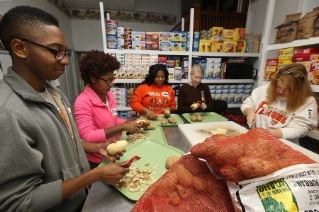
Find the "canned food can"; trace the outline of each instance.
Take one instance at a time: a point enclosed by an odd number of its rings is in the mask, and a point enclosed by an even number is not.
[[[124,31],[124,27],[120,26],[118,27],[117,28],[117,37],[119,38],[123,38],[124,40],[125,36]]]
[[[107,48],[110,49],[117,49],[117,37],[113,35],[114,36],[110,35],[112,36],[107,36]]]
[[[111,20],[107,20],[106,23],[106,31],[107,33],[105,34],[110,35],[115,35],[116,37],[117,33],[117,25],[118,25],[117,21]]]
[[[125,43],[124,38],[118,38],[117,41],[117,45],[118,49],[123,50],[125,47]]]
[[[131,37],[132,29],[127,27],[128,28],[124,28],[125,39],[131,39]]]
[[[200,37],[200,33],[198,32],[194,32],[194,39],[199,39]]]
[[[132,40],[130,39],[125,39],[124,44],[124,48],[127,49],[132,49]]]

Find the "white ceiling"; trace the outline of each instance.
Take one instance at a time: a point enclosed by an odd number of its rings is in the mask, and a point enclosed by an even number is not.
[[[71,8],[77,8],[82,9],[80,8],[87,9],[99,9],[99,2],[103,2],[105,11],[106,10],[118,10],[135,11],[135,0],[62,0]]]

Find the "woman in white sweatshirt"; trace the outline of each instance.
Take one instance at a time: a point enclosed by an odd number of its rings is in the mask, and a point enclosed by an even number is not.
[[[318,99],[313,92],[307,80],[307,70],[302,64],[293,64],[286,67],[278,73],[269,85],[264,85],[254,89],[251,95],[244,102],[241,107],[243,114],[247,116],[247,122],[248,126],[259,127],[266,129],[277,138],[282,138],[287,139],[299,145],[299,138],[304,137],[308,131],[318,124],[317,109]]]

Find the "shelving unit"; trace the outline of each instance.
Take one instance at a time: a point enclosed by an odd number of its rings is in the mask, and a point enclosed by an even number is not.
[[[133,109],[130,107],[117,107],[117,111],[128,111]],[[241,106],[241,104],[228,104],[228,108],[240,108]]]

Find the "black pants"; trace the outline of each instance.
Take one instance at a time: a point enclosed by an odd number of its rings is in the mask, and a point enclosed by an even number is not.
[[[98,167],[98,165],[100,164],[96,163],[89,161],[89,164],[91,168],[91,170],[97,167]]]

